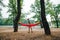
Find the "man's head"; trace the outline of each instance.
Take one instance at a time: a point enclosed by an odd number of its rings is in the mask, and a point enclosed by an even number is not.
[[[26,19],[29,20],[29,19],[30,18]]]

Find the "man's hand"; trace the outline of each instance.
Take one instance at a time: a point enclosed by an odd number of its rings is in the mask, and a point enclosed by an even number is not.
[[[36,24],[41,24],[41,22],[39,21],[35,21]]]
[[[19,24],[21,23],[20,21]]]

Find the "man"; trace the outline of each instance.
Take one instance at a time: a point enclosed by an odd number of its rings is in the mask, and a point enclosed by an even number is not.
[[[37,22],[33,24],[30,23],[29,18],[28,20],[28,24],[24,24],[20,22],[18,23],[21,24],[23,26],[25,26],[29,28],[29,32],[27,33],[34,32],[32,31],[32,27],[33,27],[41,23],[39,22]]]

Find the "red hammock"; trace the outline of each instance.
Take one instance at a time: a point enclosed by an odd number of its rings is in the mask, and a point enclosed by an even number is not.
[[[39,24],[41,23],[29,24],[18,23],[21,24],[23,26],[29,27],[30,28]]]

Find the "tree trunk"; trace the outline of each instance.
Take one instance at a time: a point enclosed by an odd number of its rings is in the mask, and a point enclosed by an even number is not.
[[[43,27],[44,29],[43,24],[41,18],[41,17],[40,15],[40,19],[41,25],[40,23],[42,29]]]
[[[56,15],[55,20],[56,20],[56,24],[57,28],[59,28],[58,21],[59,21],[58,18],[58,12],[56,10],[56,14],[54,15]]]
[[[40,19],[41,24],[40,25],[42,29],[43,27],[43,26],[41,18],[41,13],[38,18],[39,21]],[[40,13],[40,12],[39,11],[39,13]]]
[[[47,35],[51,35],[50,29],[48,23],[46,19],[45,11],[45,7],[44,3],[45,5],[44,0],[40,0],[41,6],[41,17],[44,28],[45,34]]]
[[[18,30],[18,23],[20,18],[21,12],[21,5],[20,0],[17,0],[17,11],[18,11],[16,16],[13,22],[14,22],[14,32],[17,32]]]
[[[57,28],[59,28],[58,21],[58,17],[57,16],[59,15],[56,15],[55,19]]]

